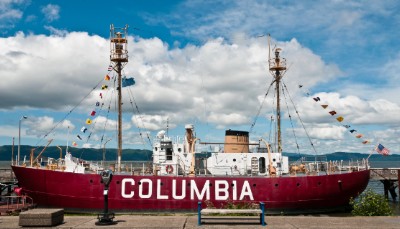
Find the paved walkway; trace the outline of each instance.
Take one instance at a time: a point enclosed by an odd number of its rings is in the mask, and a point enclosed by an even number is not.
[[[118,215],[115,217],[116,225],[108,226],[96,226],[97,216],[67,216],[64,217],[64,223],[55,228],[181,228],[179,229],[188,228],[265,228],[271,229],[274,228],[296,229],[305,228],[338,228],[342,229],[351,228],[360,228],[364,229],[381,228],[400,228],[400,216],[386,217],[340,217],[318,216],[266,216],[267,226],[263,227],[258,224],[257,218],[253,217],[245,217],[245,219],[241,219],[237,217],[224,217],[224,220],[219,219],[218,221],[211,220],[205,221],[203,225],[197,226],[197,215],[161,216],[133,215]],[[19,216],[0,216],[0,228],[21,228],[18,224]]]
[[[339,217],[317,216],[266,216],[267,227],[263,227],[257,223],[257,218],[247,217],[244,219],[238,219],[238,217],[223,217],[227,220],[220,220],[211,222],[207,221],[201,226],[197,226],[197,215],[160,216],[134,215],[117,215],[115,219],[117,225],[107,226],[96,226],[97,216],[64,216],[64,223],[55,228],[144,228],[184,229],[195,228],[199,229],[214,228],[245,228],[292,229],[329,228],[351,229],[356,228],[368,229],[385,228],[395,228],[400,229],[400,216],[388,217]],[[18,225],[19,216],[0,216],[0,228],[23,228]]]

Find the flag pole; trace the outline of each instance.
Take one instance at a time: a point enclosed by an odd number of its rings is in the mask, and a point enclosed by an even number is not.
[[[375,150],[376,152],[377,146],[377,144],[374,149],[374,151],[373,149],[367,158],[367,161],[373,153]],[[378,142],[378,144],[379,144],[379,143]]]

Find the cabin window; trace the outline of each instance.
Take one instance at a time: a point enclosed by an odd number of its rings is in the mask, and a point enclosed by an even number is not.
[[[172,149],[173,148],[166,148],[166,160],[172,160],[172,151],[173,153]]]
[[[259,173],[265,173],[266,171],[266,166],[265,159],[264,157],[260,157],[259,160]]]

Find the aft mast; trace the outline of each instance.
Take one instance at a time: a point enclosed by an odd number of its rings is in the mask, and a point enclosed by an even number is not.
[[[127,40],[127,36],[128,24],[124,27],[120,28],[116,28],[112,23],[110,29],[110,59],[113,64],[112,66],[114,71],[116,71],[118,76],[118,85],[117,89],[118,95],[118,150],[117,167],[117,171],[120,172],[121,170],[122,145],[122,95],[121,91],[122,85],[121,80],[122,82],[122,74],[121,74],[123,67],[127,64],[128,60]]]
[[[277,135],[278,153],[282,153],[282,149],[281,128],[281,124],[280,103],[280,82],[286,70],[286,59],[284,58],[281,59],[279,54],[280,54],[281,49],[279,48],[275,48],[275,58],[270,58],[270,53],[269,56],[269,70],[271,74],[274,78],[276,95],[277,95],[276,99],[277,107],[276,113],[277,125]],[[270,38],[269,36],[268,41],[270,44]],[[269,54],[270,52],[270,45],[269,43]]]

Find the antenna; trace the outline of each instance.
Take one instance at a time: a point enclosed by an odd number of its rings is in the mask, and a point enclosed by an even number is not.
[[[167,116],[167,129],[166,127],[167,131],[167,136],[170,136],[168,135],[169,125],[169,118]]]

